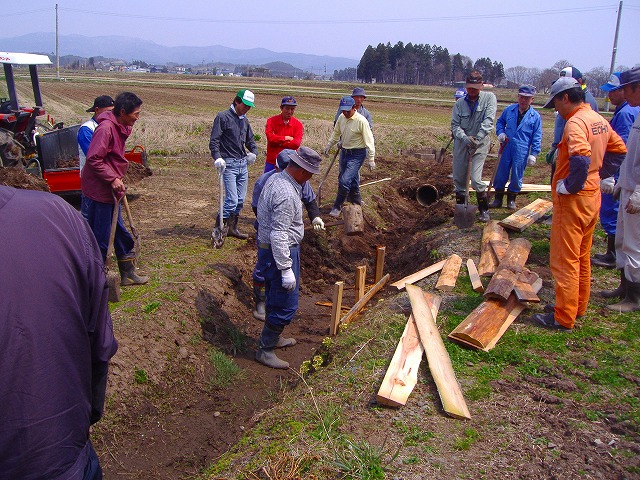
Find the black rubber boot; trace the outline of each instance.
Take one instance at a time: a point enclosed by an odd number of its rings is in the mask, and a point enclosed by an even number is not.
[[[627,313],[640,310],[640,283],[627,280],[626,283],[626,295],[622,301],[611,305],[607,305],[607,308],[614,311],[622,313]]]
[[[128,258],[126,259],[118,259],[118,265],[120,273],[121,279],[121,286],[140,285],[145,284],[149,281],[149,277],[145,276],[138,276],[135,272],[135,258]]]
[[[611,291],[601,291],[600,296],[607,298],[619,298],[623,299],[626,295],[626,287],[627,281],[623,269],[620,269],[620,275],[621,281],[619,286],[615,289]]]
[[[275,325],[265,322],[261,335],[259,348],[256,354],[256,361],[272,368],[281,369],[285,369],[289,368],[289,363],[278,358],[274,351],[280,341],[280,335],[284,329],[284,327]]]
[[[507,191],[507,202],[506,207],[508,210],[515,211],[517,208],[515,202],[517,195],[517,193],[512,193],[514,192]]]
[[[248,239],[248,235],[240,232],[237,226],[239,217],[236,215],[231,215],[228,219],[229,228],[228,235],[229,236],[244,240]]]
[[[361,195],[359,190],[355,191],[352,188],[349,193],[347,199],[347,201],[351,202],[353,204],[362,205],[362,200]]]
[[[607,235],[607,249],[606,253],[602,254],[596,254],[591,260],[591,264],[598,266],[611,269],[616,267],[616,260],[615,239],[616,237],[614,233],[613,235]]]
[[[481,222],[487,222],[491,219],[488,211],[489,207],[487,199],[487,192],[477,192],[476,194],[478,205],[478,220]]]
[[[502,208],[503,201],[504,195],[504,189],[498,189],[500,190],[495,190],[495,192],[494,201],[487,206],[491,209],[500,208]]]
[[[339,217],[342,206],[346,200],[349,193],[348,191],[341,187],[338,187],[338,191],[334,203],[334,205],[329,215],[333,217]]]
[[[465,194],[463,193],[456,192],[455,196],[456,198],[456,204],[464,204],[465,202]]]

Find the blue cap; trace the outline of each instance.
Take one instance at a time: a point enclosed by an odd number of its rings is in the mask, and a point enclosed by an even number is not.
[[[297,103],[294,97],[290,96],[287,96],[283,97],[281,102],[281,106],[297,106]]]
[[[518,96],[519,95],[527,97],[531,97],[535,95],[536,91],[536,90],[535,86],[531,85],[523,85],[519,88],[518,92]]]
[[[613,91],[620,89],[621,87],[620,77],[621,73],[619,72],[614,72],[610,77],[607,83],[603,84],[600,89],[606,92]]]
[[[620,87],[633,83],[640,82],[640,67],[637,67],[630,70],[620,73]]]
[[[355,104],[355,100],[350,96],[343,96],[340,101],[339,108],[339,110],[343,111],[347,111],[352,109]]]
[[[276,160],[276,165],[278,169],[282,171],[282,170],[286,169],[289,163],[290,159],[289,155],[294,154],[296,150],[290,149],[284,149],[277,155]]]
[[[583,75],[581,71],[578,68],[571,66],[562,69],[559,74],[560,77],[571,77],[577,80],[582,79]]]

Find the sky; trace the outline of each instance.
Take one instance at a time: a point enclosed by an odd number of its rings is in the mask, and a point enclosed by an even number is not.
[[[474,60],[483,57],[502,62],[505,68],[517,66],[546,68],[563,59],[585,72],[595,67],[610,68],[620,0],[538,0],[534,2],[495,0],[476,1],[460,0],[370,0],[361,4],[336,0],[307,1],[273,0],[244,0],[240,2],[213,0],[110,0],[106,2],[89,2],[81,0],[30,0],[27,5],[13,1],[3,7],[3,25],[13,25],[0,33],[0,52],[2,48],[2,39],[26,33],[55,32],[55,5],[58,5],[59,35],[76,34],[90,36],[115,35],[139,38],[168,46],[199,46],[220,45],[238,49],[264,48],[277,52],[291,52],[352,58],[358,62],[368,45],[406,43],[438,45],[447,48],[450,54],[460,53]],[[631,67],[640,63],[640,0],[623,0],[615,65]]]

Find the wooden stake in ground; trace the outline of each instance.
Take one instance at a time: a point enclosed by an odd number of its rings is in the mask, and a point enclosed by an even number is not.
[[[343,281],[339,281],[334,284],[333,300],[332,305],[331,323],[330,326],[330,335],[335,336],[338,332],[339,324],[342,314],[341,310],[342,298],[344,283]]]
[[[386,283],[389,279],[391,275],[386,274],[379,282],[375,284],[367,291],[362,299],[356,303],[346,315],[341,318],[340,322],[342,324],[347,324],[364,308],[366,304]]]
[[[412,284],[428,276],[441,270],[446,262],[446,259],[421,270],[403,278],[391,284],[393,286],[400,290],[404,289],[406,284]]]
[[[366,265],[356,267],[355,288],[355,302],[359,301],[364,295],[365,290],[366,274]]]
[[[386,247],[384,246],[377,246],[376,250],[375,265],[375,274],[374,283],[378,283],[383,276]]]
[[[488,222],[484,228],[481,243],[481,254],[478,269],[479,275],[484,276],[490,276],[494,274],[500,261],[496,256],[491,246],[491,241],[494,240],[509,241],[508,235],[505,229],[499,225],[497,221],[492,220]]]
[[[421,341],[427,357],[430,371],[438,389],[444,410],[447,414],[456,418],[471,418],[459,384],[454,373],[450,358],[445,348],[428,304],[424,297],[423,292],[419,287],[407,284],[406,288],[409,295],[413,313]]]
[[[451,291],[454,289],[459,273],[462,262],[461,257],[456,254],[452,254],[447,260],[442,270],[435,287],[437,290],[444,291]]]
[[[417,382],[417,375],[424,351],[413,315],[411,313],[406,325],[378,392],[376,399],[379,404],[394,407],[405,405],[408,398]],[[435,319],[437,315],[441,298],[424,291],[424,296]]]

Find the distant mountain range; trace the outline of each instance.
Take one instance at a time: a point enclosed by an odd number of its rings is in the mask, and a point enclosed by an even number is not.
[[[140,60],[150,64],[164,65],[168,64],[193,65],[224,63],[236,65],[261,65],[273,62],[285,62],[304,71],[320,74],[333,74],[334,71],[357,66],[358,60],[341,57],[324,56],[286,52],[275,52],[262,48],[256,48],[244,50],[215,45],[203,47],[192,47],[188,46],[170,47],[142,39],[119,36],[104,36],[90,37],[79,35],[59,35],[60,56],[72,55],[86,58],[99,56],[127,61]],[[8,38],[0,38],[0,51],[55,54],[55,33],[44,33],[27,34]]]

